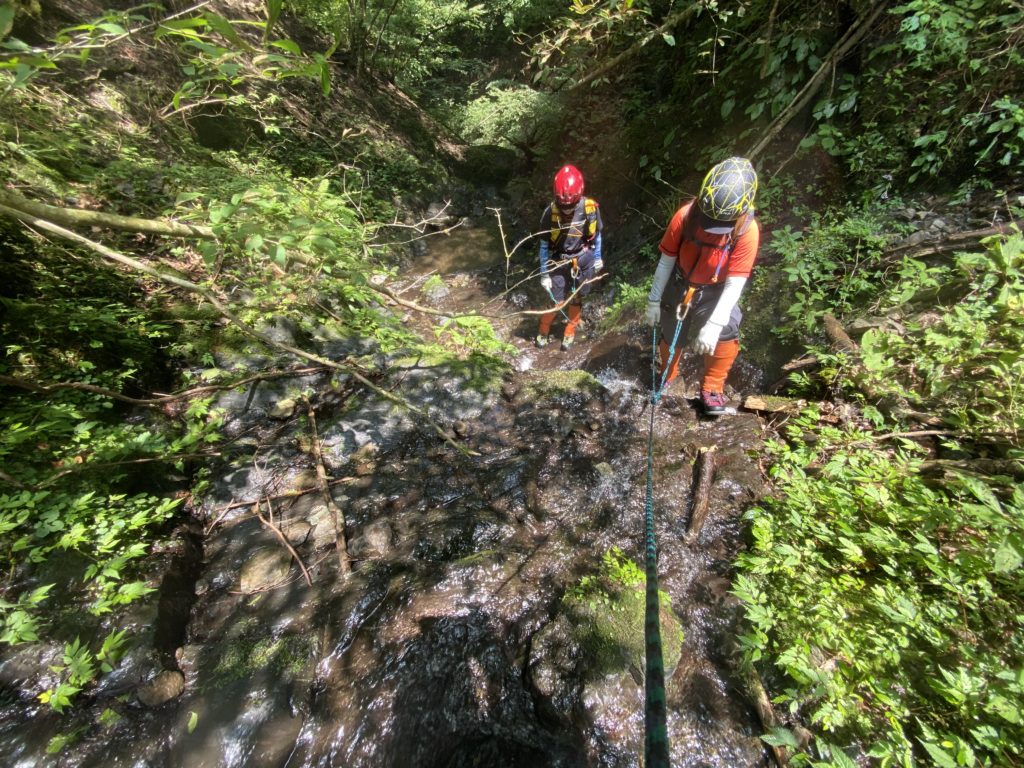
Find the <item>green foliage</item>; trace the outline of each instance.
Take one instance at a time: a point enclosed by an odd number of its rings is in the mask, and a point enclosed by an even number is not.
[[[921,447],[911,441],[889,450],[870,432],[821,426],[813,409],[786,425],[788,441],[770,444],[776,495],[749,512],[754,544],[741,558],[734,592],[744,601],[751,631],[740,639],[748,660],[772,663],[783,677],[778,698],[834,741],[859,744],[882,765],[908,764],[916,760],[951,766],[1010,765],[1021,761],[1024,696],[1021,567],[1024,562],[1024,493],[1001,478],[976,474],[948,475],[941,484],[918,475]],[[852,382],[842,359],[825,357],[824,373],[853,394],[868,388],[874,400],[892,398],[939,417],[955,431],[944,444],[962,455],[1022,457],[1024,362],[1024,239],[1019,234],[988,240],[986,253],[959,253],[947,264],[926,264],[911,259],[886,264],[868,249],[856,263],[868,273],[841,269],[830,244],[853,235],[866,244],[878,231],[858,214],[845,221],[828,218],[801,240],[788,231],[776,238],[787,274],[799,286],[796,303],[802,313],[817,316],[827,310],[887,315],[900,321],[867,331],[861,340],[860,373]],[[812,765],[847,765],[849,758],[825,743]],[[886,421],[874,406],[865,406],[864,417],[881,428]],[[806,329],[794,311],[790,331]]]
[[[189,78],[173,93],[172,106],[175,112],[186,105],[245,104],[250,100],[235,89],[251,80],[280,80],[293,77],[318,79],[325,96],[330,90],[330,70],[326,57],[317,53],[307,58],[296,43],[289,39],[263,41],[268,50],[258,51],[247,39],[246,28],[262,29],[266,39],[281,9],[278,2],[276,14],[271,6],[268,22],[234,22],[212,11],[201,10],[182,16],[152,19],[139,10],[155,11],[159,6],[144,6],[126,11],[108,11],[97,19],[60,30],[51,47],[33,48],[15,38],[1,44],[6,53],[0,54],[0,71],[7,70],[11,73],[10,88],[21,88],[40,71],[57,69],[67,63],[85,64],[96,52],[125,40],[151,34],[154,44],[166,38],[174,40],[187,61],[183,68]],[[5,20],[0,16],[0,29]]]
[[[482,144],[494,144],[524,151],[531,154],[540,153],[553,141],[558,132],[561,115],[559,103],[555,97],[524,85],[501,81],[493,81],[488,83],[484,94],[468,104],[463,115],[462,132],[470,141]]]
[[[486,355],[514,355],[517,351],[515,346],[502,341],[497,335],[492,324],[487,318],[476,316],[459,316],[452,318],[442,319],[435,329],[437,339],[445,341],[459,353],[468,352]]]
[[[355,0],[347,5],[330,0],[298,0],[290,5],[291,9],[333,40],[330,51],[346,59],[356,73],[367,71],[384,74],[397,81],[402,88],[420,91],[429,80],[453,74],[463,74],[479,65],[472,58],[464,55],[463,46],[475,37],[481,37],[493,19],[483,5],[460,0],[441,4],[435,0]]]
[[[917,180],[982,172],[996,178],[1009,175],[1024,157],[1024,109],[1016,95],[1021,92],[1022,55],[1018,44],[1024,18],[1024,9],[1004,0],[957,0],[953,2],[914,0],[889,10],[900,22],[895,41],[873,46],[865,56],[864,72],[845,75],[832,94],[820,101],[814,112],[820,124],[816,139],[825,150],[843,159],[868,185],[882,188],[881,174]]]
[[[992,238],[985,254],[958,254],[952,266],[927,268],[920,264],[904,264],[902,271],[917,270],[917,281],[907,278],[900,287],[902,296],[911,296],[923,288],[960,286],[956,296],[949,295],[935,311],[925,311],[907,319],[904,333],[881,329],[868,330],[862,339],[863,363],[876,393],[907,397],[917,408],[941,413],[946,422],[968,437],[985,442],[997,437],[1017,447],[1011,455],[1024,456],[1019,447],[1024,436],[1024,247],[1024,237],[1017,235],[1010,238]]]
[[[788,320],[777,327],[783,336],[813,332],[820,328],[822,314],[831,312],[841,317],[852,308],[871,304],[890,280],[893,265],[884,260],[884,250],[892,235],[900,229],[884,208],[862,210],[847,209],[815,216],[807,230],[794,232],[788,225],[774,232],[770,248],[781,257],[780,270],[786,275],[792,291],[792,298],[786,310]]]
[[[57,685],[44,691],[38,695],[39,701],[59,712],[70,706],[75,695],[96,679],[100,671],[105,673],[112,671],[124,654],[127,634],[123,631],[113,631],[104,638],[99,651],[94,653],[76,637],[74,641],[65,645],[61,664],[51,666],[51,671],[60,676]]]
[[[873,447],[870,433],[817,426],[817,413],[810,412],[786,426],[793,448],[779,441],[770,445],[777,495],[746,514],[754,535],[751,549],[740,557],[734,592],[745,604],[751,630],[740,639],[749,660],[767,659],[786,677],[776,701],[798,711],[833,741],[860,742],[880,764],[898,765],[927,754],[940,765],[1004,765],[1019,762],[1024,741],[1024,668],[1020,667],[1024,644],[1020,623],[1024,610],[1019,568],[1024,560],[1024,491],[997,494],[983,482],[965,476],[946,488],[934,488],[914,472],[918,462],[909,448],[883,452]],[[814,444],[800,442],[807,429],[817,430]],[[834,760],[813,765],[844,765]]]

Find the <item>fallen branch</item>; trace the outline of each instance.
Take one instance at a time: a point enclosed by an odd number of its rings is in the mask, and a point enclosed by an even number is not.
[[[199,295],[208,301],[226,319],[248,337],[268,346],[317,364],[346,373],[365,387],[379,396],[414,413],[427,422],[443,441],[464,454],[476,455],[454,441],[451,436],[424,411],[407,400],[378,386],[356,370],[353,364],[345,365],[278,341],[250,327],[235,316],[213,292],[182,278],[161,272],[144,263],[37,216],[0,204],[0,214],[4,214],[82,245],[107,259],[159,280]]]
[[[133,398],[103,387],[80,382],[57,382],[44,384],[19,377],[0,375],[0,385],[4,385],[47,394],[66,389],[84,391],[131,404],[152,407],[210,392],[234,389],[254,381],[258,381],[291,376],[299,376],[325,371],[323,366],[283,371],[272,371],[253,375],[235,382],[218,385],[205,385],[173,394],[161,395],[151,398]]]
[[[700,447],[694,466],[694,482],[692,495],[691,514],[686,539],[688,544],[692,543],[699,537],[707,516],[716,463],[716,456],[717,446]]]
[[[253,506],[253,511],[263,525],[270,529],[296,561],[308,585],[312,586],[312,580],[301,558],[281,530],[273,523],[264,517],[260,511],[260,503],[258,500]],[[269,498],[266,498],[267,505],[272,517],[272,507]]]
[[[311,404],[307,409],[312,434],[311,449],[316,464],[317,484],[322,497],[333,517],[336,536],[336,545],[341,573],[345,576],[351,572],[351,567],[347,547],[345,528],[346,524],[343,511],[337,506],[330,491],[327,475],[322,455],[316,422],[315,412]]]
[[[918,470],[923,474],[951,470],[986,475],[1006,475],[1018,480],[1024,480],[1024,462],[1017,460],[976,458],[960,460],[946,459],[933,459],[922,462]]]
[[[742,405],[744,409],[767,413],[780,413],[788,415],[797,415],[807,404],[807,400],[765,395],[752,395],[745,398]]]
[[[823,317],[823,325],[825,333],[835,351],[854,355],[859,355],[859,347],[852,339],[835,316],[830,313],[825,313]]]
[[[889,4],[885,0],[881,0],[864,16],[845,33],[824,58],[818,69],[764,133],[763,137],[746,153],[746,157],[753,160],[769,145],[787,124],[809,104],[825,81],[829,71],[861,41]]]
[[[1018,218],[1009,222],[980,229],[954,233],[934,243],[912,243],[894,246],[886,251],[884,258],[888,260],[894,257],[909,258],[918,258],[948,251],[962,250],[965,244],[977,245],[984,238],[1008,233],[1011,228],[1024,228],[1024,218]]]
[[[756,711],[763,731],[770,732],[781,724],[776,714],[759,674],[751,662],[743,660],[738,663],[738,672],[741,683]],[[786,748],[768,745],[776,765],[780,768],[784,768],[788,763],[789,757]]]
[[[66,226],[86,226],[103,227],[121,230],[174,237],[198,238],[211,240],[217,238],[210,227],[195,225],[169,220],[139,218],[88,210],[60,207],[33,201],[8,190],[0,189],[0,204],[28,215]]]

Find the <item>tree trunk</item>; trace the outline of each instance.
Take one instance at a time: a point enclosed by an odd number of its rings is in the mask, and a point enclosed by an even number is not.
[[[147,219],[86,210],[59,207],[32,201],[8,190],[0,189],[0,204],[35,217],[66,226],[92,226],[166,236],[208,239],[216,239],[212,228],[167,220]]]

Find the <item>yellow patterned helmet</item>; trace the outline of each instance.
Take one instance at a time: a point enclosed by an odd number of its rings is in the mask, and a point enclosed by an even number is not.
[[[701,211],[710,218],[723,221],[734,221],[753,208],[758,184],[757,175],[750,161],[741,157],[732,157],[717,164],[710,170],[703,180],[698,198],[698,204]]]

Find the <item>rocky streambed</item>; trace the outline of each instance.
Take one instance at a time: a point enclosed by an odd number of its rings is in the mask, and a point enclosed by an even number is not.
[[[62,720],[36,707],[31,728],[17,726],[26,702],[9,702],[0,735],[12,765],[155,766],[639,766],[643,741],[642,608],[634,563],[642,564],[650,351],[643,349],[644,331],[600,337],[591,332],[570,354],[531,348],[518,320],[498,327],[519,350],[518,370],[501,373],[471,362],[434,366],[413,360],[391,360],[393,386],[452,430],[455,449],[402,408],[326,373],[258,382],[220,397],[232,450],[170,550],[159,603],[138,619],[149,646],[137,649],[82,709]],[[674,766],[757,766],[767,764],[759,726],[732,670],[738,604],[729,594],[731,562],[743,536],[742,511],[762,490],[757,458],[763,426],[752,413],[702,421],[679,383],[659,404],[655,420],[655,499],[668,669],[669,730]],[[718,469],[706,525],[696,541],[686,544],[693,461],[700,447],[718,445]],[[318,484],[310,409],[314,414],[330,498]],[[325,336],[311,341],[324,355],[344,355],[346,341]],[[58,758],[44,754],[50,737],[75,732]],[[479,291],[484,277],[473,272],[455,285]],[[347,574],[337,553],[342,533],[350,560]],[[603,312],[600,296],[587,313]]]

